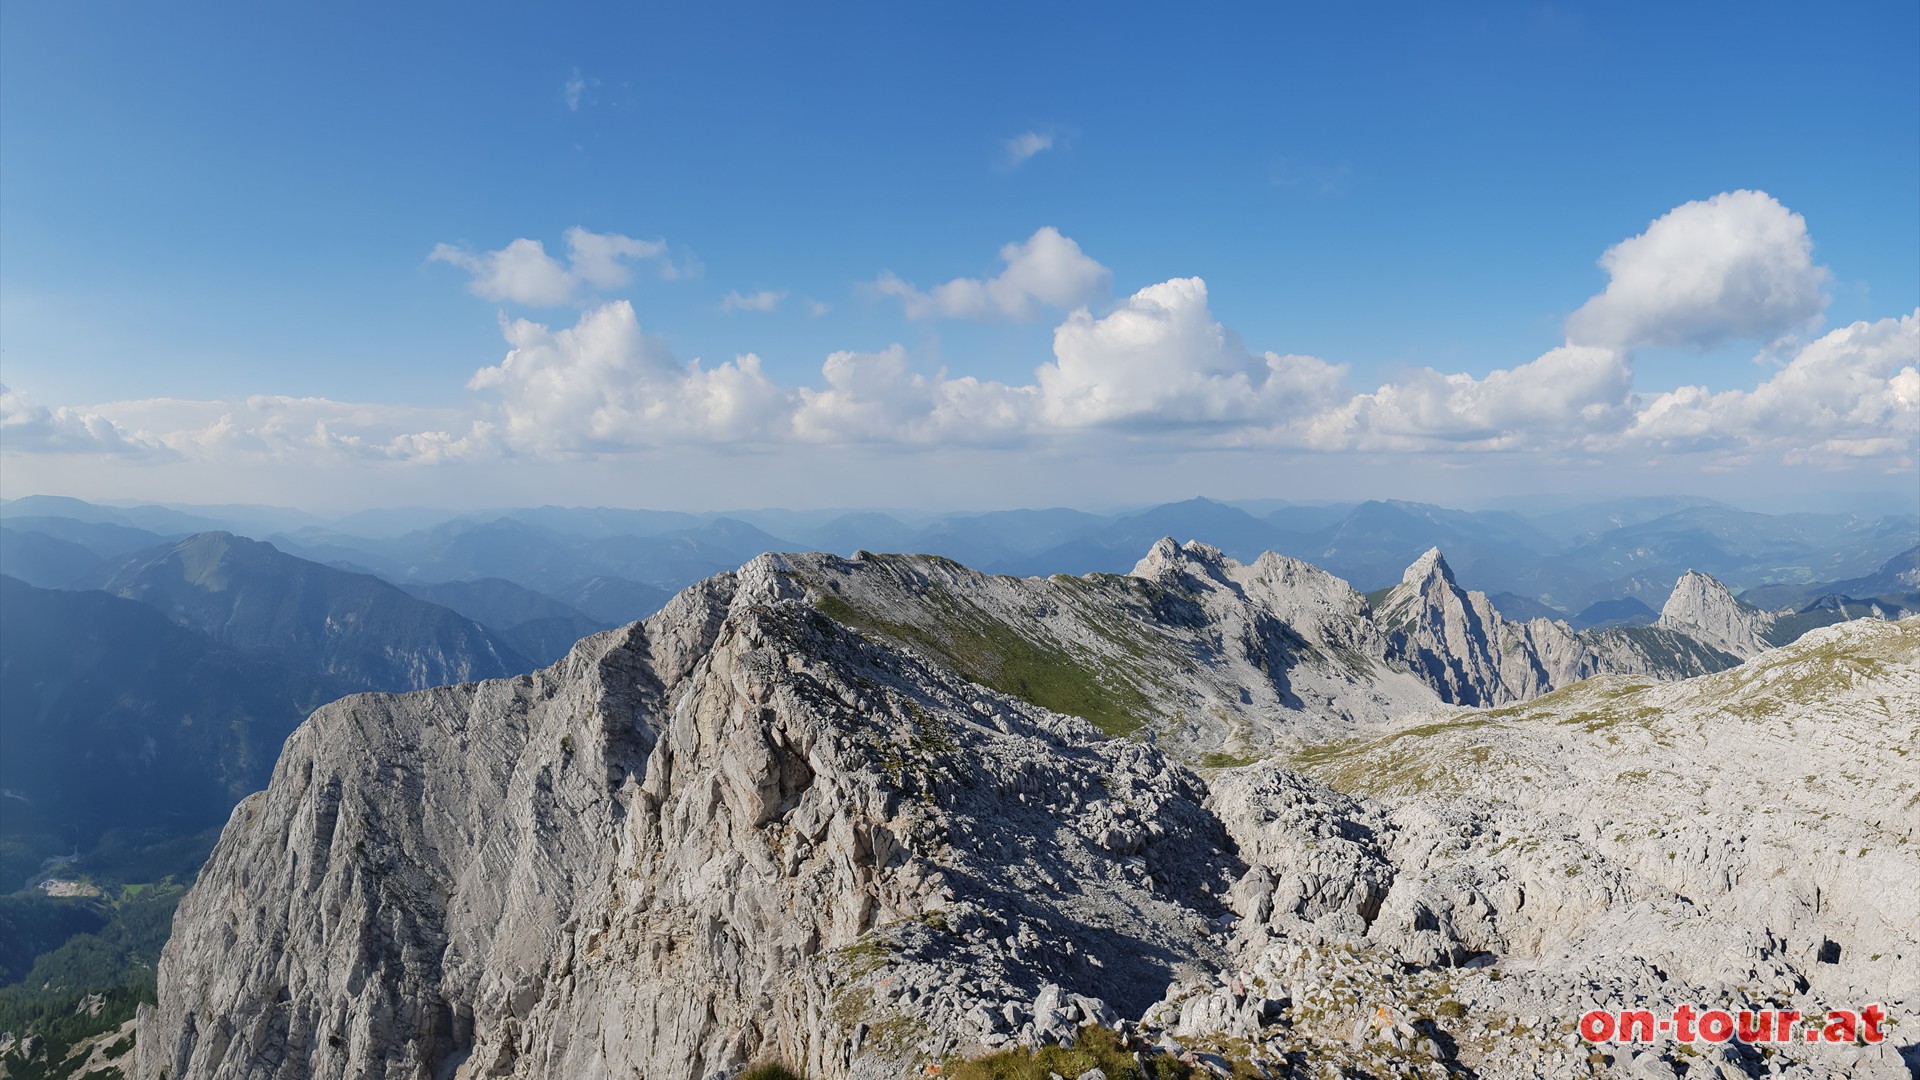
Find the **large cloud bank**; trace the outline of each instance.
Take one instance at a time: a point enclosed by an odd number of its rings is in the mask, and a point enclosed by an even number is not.
[[[76,453],[158,458],[332,454],[417,462],[613,454],[666,445],[898,444],[904,447],[1057,445],[1096,435],[1151,447],[1288,448],[1304,452],[1539,452],[1584,455],[1714,454],[1725,460],[1912,468],[1920,437],[1920,311],[1833,329],[1798,345],[1785,344],[1815,325],[1825,307],[1828,272],[1814,263],[1805,221],[1762,192],[1735,191],[1673,209],[1603,255],[1609,283],[1567,318],[1565,344],[1478,375],[1421,368],[1378,386],[1354,387],[1345,365],[1315,357],[1252,349],[1214,316],[1204,280],[1176,277],[1110,300],[1111,273],[1052,227],[1001,248],[1001,273],[919,288],[884,274],[875,287],[911,317],[1019,321],[1057,312],[1050,356],[1038,357],[1027,381],[999,382],[922,366],[904,347],[830,353],[811,384],[780,385],[751,352],[714,364],[678,358],[624,300],[589,300],[570,323],[502,318],[505,357],[472,373],[465,403],[432,410],[273,396],[218,403],[155,400],[50,408],[13,389],[0,392],[0,430],[7,453]],[[664,244],[574,229],[564,264],[529,239],[480,255],[444,247],[433,256],[467,270],[477,295],[534,306],[563,304],[628,281],[632,262],[664,263]],[[1651,396],[1634,391],[1633,351],[1646,346],[1718,347],[1729,341],[1751,341],[1784,356],[1752,389],[1687,386]]]

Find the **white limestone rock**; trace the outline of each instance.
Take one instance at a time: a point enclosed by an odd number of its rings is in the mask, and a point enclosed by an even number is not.
[[[1686,634],[1715,648],[1744,659],[1757,655],[1771,647],[1768,635],[1776,621],[1774,616],[1737,600],[1723,584],[1708,575],[1690,570],[1680,578],[1663,607],[1656,625]]]
[[[1599,674],[1634,674],[1666,679],[1686,678],[1731,667],[1752,652],[1729,651],[1725,634],[1701,629],[1692,622],[1664,620],[1656,627],[1614,627],[1575,633],[1565,622],[1542,619],[1520,622],[1503,618],[1483,592],[1462,589],[1439,550],[1434,547],[1409,566],[1400,584],[1389,590],[1372,615],[1390,639],[1390,656],[1435,689],[1449,704],[1497,705],[1526,700]],[[1734,604],[1722,585],[1700,575],[1688,575],[1676,589],[1676,598],[1716,590]],[[1669,610],[1693,610],[1688,600],[1669,601]]]
[[[784,1060],[817,1080],[894,1080],[951,1055],[1062,1039],[1092,1022],[1215,1069],[1237,1054],[1272,1073],[1430,1074],[1450,1062],[1484,1077],[1645,1073],[1677,1062],[1671,1045],[1640,1056],[1581,1045],[1571,1023],[1588,1006],[1770,1002],[1808,1011],[1881,1000],[1914,1033],[1920,964],[1920,621],[1843,623],[1724,671],[1678,682],[1610,675],[1488,711],[1447,708],[1430,686],[1393,667],[1393,634],[1452,656],[1440,686],[1521,695],[1554,630],[1519,636],[1455,585],[1436,553],[1377,614],[1339,580],[1274,555],[1243,567],[1202,546],[1163,543],[1132,574],[1020,582],[917,557],[768,556],[685,591],[649,621],[583,640],[563,662],[530,676],[398,695],[356,695],[322,709],[290,739],[268,790],[241,803],[178,916],[159,971],[159,1003],[138,1018],[137,1077],[204,1078],[726,1077],[756,1060]],[[1141,726],[1119,738],[984,683],[1036,696],[1129,688]],[[1785,1048],[1769,1064],[1819,1075],[1896,1076],[1901,1049]],[[1174,755],[1264,747],[1268,761],[1194,773]],[[1715,1058],[1725,1075],[1757,1075],[1758,1056]]]

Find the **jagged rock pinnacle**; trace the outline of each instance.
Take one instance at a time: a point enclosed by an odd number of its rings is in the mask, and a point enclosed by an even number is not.
[[[1414,584],[1425,581],[1436,574],[1451,584],[1456,580],[1440,549],[1436,546],[1430,548],[1411,564],[1407,568],[1403,574],[1402,583]]]
[[[1138,562],[1130,573],[1135,577],[1155,578],[1194,562],[1216,571],[1223,569],[1229,560],[1219,548],[1197,541],[1189,541],[1183,545],[1170,536],[1156,541],[1145,557]]]

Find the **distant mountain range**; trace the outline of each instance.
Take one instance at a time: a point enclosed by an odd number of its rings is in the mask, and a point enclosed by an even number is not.
[[[421,600],[372,575],[351,573],[287,555],[269,544],[223,533],[201,533],[159,551],[130,556],[116,567],[100,588],[107,593],[143,602],[179,624],[197,629],[223,645],[257,654],[272,655],[358,690],[410,689],[496,677],[530,669],[533,665],[492,631],[441,606]]]
[[[1920,552],[1914,518],[1751,514],[1702,499],[1643,499],[1560,509],[1531,518],[1507,511],[1470,512],[1399,502],[1245,508],[1200,498],[1108,517],[1071,510],[1027,510],[914,518],[874,511],[700,516],[669,512],[547,507],[447,520],[396,512],[325,521],[261,508],[102,507],[72,499],[33,497],[0,505],[0,569],[7,573],[6,730],[21,793],[52,777],[58,791],[87,790],[79,774],[105,777],[115,797],[93,806],[89,820],[114,818],[113,806],[159,806],[200,818],[262,781],[278,741],[318,701],[359,690],[397,691],[517,674],[559,660],[579,638],[653,613],[681,586],[741,565],[765,550],[913,550],[1020,576],[1128,571],[1163,536],[1198,539],[1249,564],[1265,550],[1294,554],[1369,593],[1397,658],[1455,702],[1512,700],[1596,670],[1706,671],[1744,655],[1742,642],[1780,642],[1834,620],[1920,611]],[[1672,641],[1673,613],[1655,611],[1691,569],[1746,587],[1737,602],[1715,581],[1703,651]],[[173,532],[244,521],[295,526],[267,543],[224,531]],[[1450,554],[1411,583],[1405,569],[1436,543]],[[182,758],[186,773],[127,771]]]
[[[1462,583],[1487,593],[1508,617],[1555,617],[1585,624],[1648,618],[1681,573],[1695,569],[1724,582],[1764,607],[1806,605],[1831,593],[1859,600],[1906,597],[1914,587],[1881,573],[1888,560],[1920,547],[1920,517],[1754,513],[1702,498],[1655,496],[1550,507],[1532,515],[1511,509],[1468,511],[1415,502],[1228,503],[1200,498],[1107,515],[1063,508],[933,514],[892,511],[740,511],[704,514],[602,507],[537,507],[455,515],[441,511],[365,511],[330,521],[272,507],[112,507],[46,495],[0,504],[0,558],[10,575],[44,587],[93,583],[101,563],[211,529],[264,538],[286,554],[409,586],[498,578],[536,592],[606,626],[640,619],[681,588],[765,552],[905,552],[938,554],[986,571],[1020,577],[1124,571],[1160,536],[1199,540],[1243,561],[1271,551],[1306,560],[1368,592],[1394,584],[1404,567],[1428,548],[1444,549]],[[1646,613],[1630,607],[1587,607],[1618,600],[1640,600]]]
[[[482,578],[473,580],[403,586],[406,592],[422,600],[439,605],[490,629],[520,656],[542,666],[562,658],[579,639],[612,625],[561,601],[500,578]]]
[[[1742,595],[1742,600],[1770,610],[1806,608],[1828,598],[1862,601],[1884,598],[1902,604],[1910,610],[1920,609],[1920,545],[1915,545],[1891,557],[1871,574],[1826,583],[1765,585],[1751,589]]]
[[[1650,623],[1675,579],[1690,569],[1710,574],[1762,608],[1802,607],[1830,597],[1913,608],[1919,586],[1898,576],[1920,544],[1920,516],[1903,511],[1878,517],[1840,514],[1756,514],[1700,497],[1639,497],[1542,508],[1465,511],[1400,500],[1304,506],[1264,500],[1234,504],[1199,498],[1111,515],[1061,509],[929,514],[878,511],[740,511],[724,514],[553,506],[463,514],[420,510],[368,511],[333,519],[263,507],[106,507],[65,498],[35,496],[0,504],[0,561],[13,576],[43,587],[92,587],[123,557],[209,530],[261,537],[284,553],[410,588],[493,579],[522,587],[517,611],[492,605],[483,624],[497,632],[556,615],[575,621],[504,637],[511,648],[535,658],[552,656],[570,626],[615,625],[647,616],[680,587],[739,565],[762,551],[895,552],[938,554],[989,572],[1025,576],[1125,571],[1160,536],[1202,540],[1243,561],[1273,550],[1316,565],[1368,592],[1388,587],[1423,550],[1440,547],[1465,586],[1485,591],[1503,616],[1566,619],[1576,628]]]
[[[13,889],[49,855],[87,849],[105,830],[162,824],[189,833],[220,822],[239,798],[265,783],[284,739],[311,710],[351,689],[340,682],[276,659],[221,644],[200,631],[181,626],[145,604],[101,593],[39,589],[10,577],[0,577],[0,744],[0,784],[6,804],[0,815],[0,882]]]
[[[1234,505],[1198,499],[1109,516],[1062,509],[939,515],[765,511],[720,515],[549,507],[452,518],[425,512],[379,512],[328,520],[265,508],[108,507],[35,497],[0,505],[0,789],[0,874],[146,882],[197,862],[198,837],[266,779],[286,737],[319,703],[359,691],[400,691],[519,675],[560,660],[582,637],[650,615],[693,582],[733,571],[765,551],[823,549],[855,557],[794,559],[821,612],[943,662],[981,684],[1124,732],[1154,721],[1171,751],[1226,758],[1269,752],[1288,736],[1274,718],[1337,725],[1441,706],[1518,702],[1603,671],[1670,679],[1721,669],[1825,623],[1920,610],[1920,550],[1914,517],[1760,516],[1701,500],[1636,500],[1535,516],[1381,501],[1340,506]]]
[[[239,797],[263,785],[286,736],[315,706],[358,691],[396,691],[524,673],[550,661],[604,623],[505,583],[468,583],[427,590],[501,623],[497,629],[379,579],[289,556],[266,543],[222,532],[199,533],[157,546],[111,558],[135,527],[110,522],[8,517],[0,554],[6,575],[0,599],[0,779],[0,874],[22,879],[51,855],[80,854],[116,828],[179,836],[219,823]],[[72,540],[39,530],[51,521]]]

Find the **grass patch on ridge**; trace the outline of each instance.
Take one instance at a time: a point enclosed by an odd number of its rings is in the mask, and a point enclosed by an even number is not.
[[[1097,669],[1063,649],[1040,644],[935,585],[923,588],[924,610],[934,616],[934,627],[885,619],[856,606],[837,594],[823,590],[814,605],[822,614],[850,628],[886,637],[944,662],[967,679],[1049,710],[1085,718],[1110,736],[1125,736],[1143,728],[1152,710],[1144,694],[1116,672]]]

